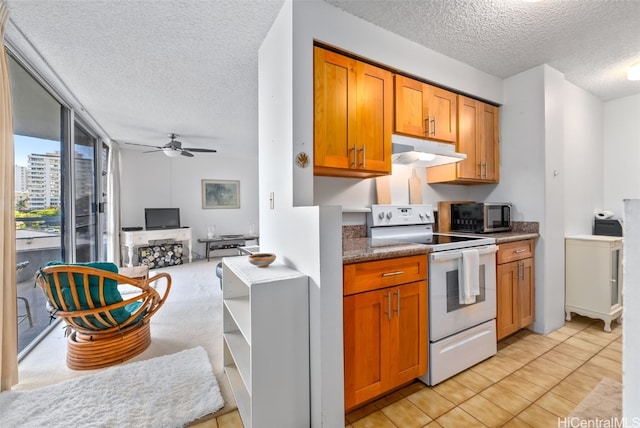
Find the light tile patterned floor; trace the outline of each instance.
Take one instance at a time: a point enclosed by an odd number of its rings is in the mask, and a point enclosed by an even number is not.
[[[576,315],[573,320],[546,337],[524,330],[499,342],[497,355],[434,387],[428,387],[417,381],[374,402],[348,413],[345,418],[345,427],[355,428],[470,427],[557,427],[559,418],[567,417],[582,400],[605,376],[622,383],[622,325],[612,323],[613,332],[603,332],[603,322]],[[242,428],[242,421],[235,411],[193,426],[201,428]]]

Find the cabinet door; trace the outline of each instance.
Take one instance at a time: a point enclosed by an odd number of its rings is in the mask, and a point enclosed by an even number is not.
[[[427,113],[428,87],[421,82],[399,75],[395,75],[395,132],[422,138],[427,138]]]
[[[515,332],[519,329],[519,323],[517,311],[518,305],[518,261],[514,262],[497,265],[497,314],[496,318],[497,330],[497,341]]]
[[[459,95],[457,103],[458,123],[458,130],[457,151],[467,155],[467,159],[457,163],[431,167],[427,168],[427,183],[436,183],[469,184],[494,183],[499,182],[499,121],[498,108],[474,99]]]
[[[429,138],[440,140],[445,142],[456,143],[458,138],[457,121],[457,94],[437,87],[425,85],[429,87],[428,110],[428,115],[430,120],[429,131]]]
[[[482,152],[483,170],[481,173],[481,177],[484,181],[499,182],[499,111],[497,107],[484,103],[479,102],[481,115],[481,134],[480,139],[482,143],[480,146]]]
[[[321,167],[342,168],[347,169],[355,165],[356,119],[356,64],[355,60],[315,46],[314,51],[314,166]]]
[[[347,296],[343,299],[344,323],[344,369],[345,391],[345,409],[349,409],[362,402],[381,394],[387,390],[389,359],[389,335],[391,315],[391,289],[385,289]]]
[[[519,328],[526,327],[534,322],[535,316],[534,275],[534,265],[533,258],[527,258],[518,262],[520,271],[520,279],[518,283],[518,320]]]
[[[390,338],[391,342],[389,347],[391,364],[390,369],[390,387],[400,386],[427,372],[427,333],[428,329],[427,320],[427,304],[426,281],[420,281],[392,288],[392,330]]]
[[[393,76],[391,72],[362,62],[357,62],[357,97],[356,110],[357,124],[355,157],[356,168],[372,171],[376,171],[388,174],[391,172],[391,141],[393,114]]]
[[[480,132],[478,128],[479,120],[481,114],[480,110],[481,106],[478,105],[478,101],[464,96],[458,96],[458,118],[459,122],[458,143],[457,150],[462,153],[466,154],[467,158],[457,164],[458,172],[458,178],[469,179],[479,179],[482,169],[481,165],[480,150],[478,150],[478,139]]]

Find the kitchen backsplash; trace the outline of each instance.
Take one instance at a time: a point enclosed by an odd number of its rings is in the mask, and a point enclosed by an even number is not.
[[[366,225],[347,225],[342,227],[342,233],[343,239],[362,238],[367,238],[367,230]]]
[[[529,233],[539,233],[539,222],[512,221],[512,232]]]

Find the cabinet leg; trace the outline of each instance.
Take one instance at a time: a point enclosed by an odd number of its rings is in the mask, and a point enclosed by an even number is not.
[[[611,320],[608,320],[604,322],[604,331],[610,333],[612,331],[611,326]]]
[[[565,316],[566,321],[570,321],[572,320],[571,313],[570,311],[566,311],[566,318]]]

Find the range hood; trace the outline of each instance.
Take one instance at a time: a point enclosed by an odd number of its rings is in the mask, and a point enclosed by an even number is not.
[[[455,152],[455,145],[451,144],[393,134],[392,137],[392,163],[424,167],[454,163],[466,159],[466,154]]]

